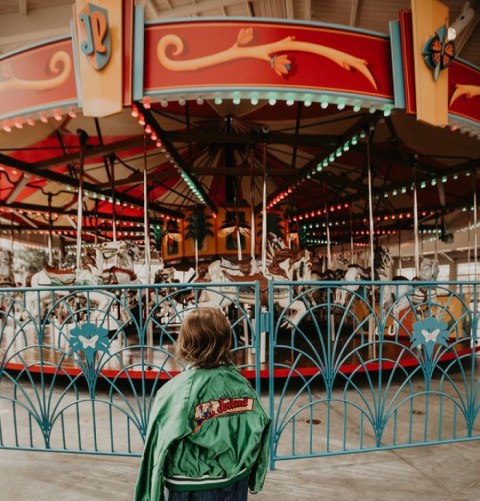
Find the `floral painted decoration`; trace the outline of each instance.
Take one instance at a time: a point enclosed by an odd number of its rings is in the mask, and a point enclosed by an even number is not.
[[[72,352],[76,352],[83,351],[87,363],[92,363],[97,351],[108,352],[110,341],[108,337],[108,330],[102,327],[97,327],[95,324],[88,322],[72,329],[70,335],[70,343],[72,347]]]
[[[418,321],[413,324],[412,344],[412,348],[417,348],[421,346],[425,347],[428,354],[432,355],[435,344],[438,344],[448,348],[448,324],[444,321],[435,317],[429,317],[422,321]]]

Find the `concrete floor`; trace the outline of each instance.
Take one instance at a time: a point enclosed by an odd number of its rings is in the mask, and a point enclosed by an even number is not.
[[[386,501],[427,500],[444,501],[448,500],[472,501],[480,499],[480,442],[470,442],[414,448],[304,460],[280,462],[276,470],[269,473],[263,493],[249,498],[260,501],[299,500],[371,500]],[[29,500],[44,501],[128,501],[132,500],[139,458],[113,457],[0,450],[0,501],[19,501]]]

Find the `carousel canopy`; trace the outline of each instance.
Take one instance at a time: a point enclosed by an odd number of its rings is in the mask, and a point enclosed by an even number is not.
[[[305,231],[307,243],[320,244],[326,237],[326,228],[329,224],[331,242],[368,241],[369,213],[368,165],[371,169],[375,231],[379,238],[390,238],[402,231],[407,236],[413,229],[413,185],[417,187],[420,230],[432,232],[447,240],[452,229],[468,223],[479,178],[480,143],[476,133],[455,131],[455,127],[436,128],[422,123],[402,109],[346,103],[336,100],[281,99],[208,96],[164,101],[160,99],[138,102],[114,115],[100,118],[85,117],[76,107],[72,111],[0,130],[0,229],[20,239],[28,234],[46,235],[50,231],[73,241],[77,225],[78,186],[83,178],[83,238],[87,241],[99,235],[111,239],[113,220],[119,233],[141,240],[144,233],[144,195],[146,191],[151,225],[185,219],[186,213],[202,206],[215,217],[219,210],[235,211],[242,208],[261,214],[265,181],[267,210],[288,219],[292,231]],[[249,2],[208,0],[193,2],[147,0],[145,4],[146,19],[220,15],[306,20],[340,24],[388,33],[388,22],[411,3],[402,1],[378,2],[371,0],[331,2],[290,1],[286,0]],[[12,19],[23,19],[24,42],[31,42],[40,36],[67,28],[73,2],[33,1],[3,2],[0,11],[0,47],[11,50],[22,43],[21,35],[10,36]],[[457,42],[457,52],[474,63],[480,64],[480,33],[478,11]],[[31,19],[47,19],[51,12],[58,12],[57,27],[32,31]],[[454,16],[461,10],[464,2],[446,1]],[[144,187],[144,170],[148,186]]]

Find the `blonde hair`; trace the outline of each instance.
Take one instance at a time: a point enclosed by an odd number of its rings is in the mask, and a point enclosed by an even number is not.
[[[200,307],[187,315],[182,324],[179,334],[176,347],[176,354],[180,358],[196,367],[207,368],[212,368],[227,363],[232,363],[232,360],[230,351],[232,343],[232,333],[230,324],[220,308]]]

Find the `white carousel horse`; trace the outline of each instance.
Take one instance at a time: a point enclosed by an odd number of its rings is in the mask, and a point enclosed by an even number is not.
[[[37,288],[61,286],[73,286],[84,285],[97,286],[102,284],[102,276],[101,271],[97,266],[92,254],[88,253],[82,268],[78,269],[59,269],[47,266],[38,272],[34,273],[27,281],[27,287]],[[34,318],[42,315],[42,311],[47,308],[54,300],[56,296],[64,296],[70,293],[66,290],[52,292],[47,290],[27,292],[25,294],[25,302],[26,310],[30,312]],[[98,309],[103,309],[108,305],[109,299],[106,295],[99,292],[93,291],[89,293],[90,299],[98,304]]]
[[[11,250],[0,249],[0,287],[13,287],[16,285],[14,276],[14,272],[13,253]]]
[[[266,257],[267,261],[271,261],[277,251],[287,248],[287,247],[282,238],[278,236],[272,232],[268,232],[266,240]]]
[[[437,259],[424,258],[421,264],[418,277],[414,277],[411,284],[407,284],[396,286],[390,286],[384,295],[386,296],[386,307],[392,307],[392,315],[395,320],[399,318],[400,312],[408,308],[412,305],[419,305],[427,301],[435,298],[437,294],[435,287],[415,287],[414,281],[422,281],[431,282],[437,280],[439,272],[439,263]],[[392,281],[409,280],[404,276],[395,276]],[[396,330],[396,322],[393,322],[393,329],[388,330],[390,334],[394,335]]]
[[[262,304],[266,305],[267,297],[268,283],[273,280],[296,281],[309,281],[311,277],[311,263],[309,251],[295,251],[288,249],[281,249],[276,251],[265,275],[260,273],[246,274],[241,273],[235,274],[226,271],[220,266],[209,267],[210,280],[216,282],[237,283],[259,281],[262,293],[261,298]],[[220,288],[217,292],[213,290],[203,290],[198,299],[198,307],[225,307],[229,305],[236,299],[243,304],[255,304],[256,299],[253,293],[242,288],[238,289],[227,285]],[[274,302],[284,310],[289,309],[285,317],[285,321],[282,325],[293,329],[306,313],[306,307],[302,300],[293,300],[288,287],[274,289]],[[213,275],[210,274],[213,269]]]
[[[346,271],[343,272],[343,276],[340,278],[335,278],[338,280],[342,280],[348,282],[358,282],[362,280],[369,280],[369,277],[367,273],[363,268],[358,265],[349,265]],[[340,306],[344,306],[346,301],[347,295],[357,291],[362,284],[355,285],[349,284],[336,289],[335,294],[335,304]]]
[[[139,261],[141,256],[141,250],[136,244],[124,241],[108,242],[100,244],[97,248],[97,264],[102,271],[103,284],[120,284],[139,283],[136,275],[134,271],[134,263]],[[104,270],[104,262],[114,258],[116,264]]]

